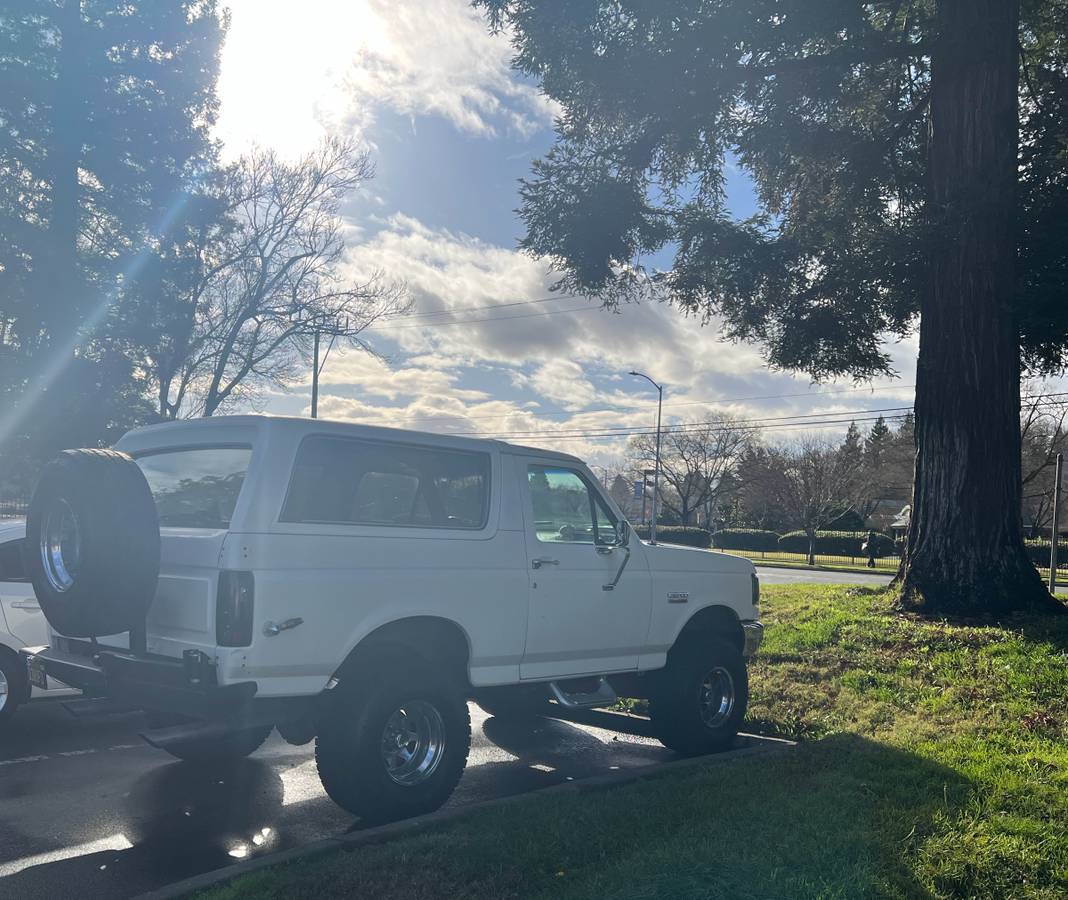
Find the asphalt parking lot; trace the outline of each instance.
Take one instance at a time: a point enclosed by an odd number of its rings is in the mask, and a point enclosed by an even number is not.
[[[20,709],[16,727],[0,746],[0,898],[126,898],[179,879],[241,860],[359,828],[359,823],[327,799],[318,780],[311,746],[291,747],[275,734],[254,756],[222,769],[204,770],[147,746],[137,737],[144,724],[140,714],[90,719],[72,718],[59,701],[45,700]],[[488,717],[472,704],[473,742],[468,768],[449,806],[520,793],[570,780],[669,761],[678,757],[651,738],[550,718],[519,724]],[[741,746],[759,740],[742,737]]]

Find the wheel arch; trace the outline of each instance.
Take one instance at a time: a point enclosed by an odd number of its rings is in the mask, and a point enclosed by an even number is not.
[[[428,615],[414,615],[392,621],[379,626],[359,640],[336,671],[335,676],[340,680],[366,657],[384,649],[402,648],[414,651],[429,662],[442,665],[460,679],[465,687],[470,687],[469,669],[471,654],[470,638],[464,629],[453,620],[444,617]]]
[[[698,609],[686,622],[676,637],[671,650],[684,644],[713,638],[725,640],[741,652],[744,648],[745,642],[744,632],[738,614],[728,606],[716,604]]]
[[[14,672],[17,680],[14,685],[9,685],[9,689],[14,688],[15,701],[19,704],[25,703],[30,699],[32,689],[17,649],[0,640],[0,656],[8,662]]]

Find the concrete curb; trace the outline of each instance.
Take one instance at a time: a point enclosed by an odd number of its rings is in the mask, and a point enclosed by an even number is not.
[[[311,858],[337,851],[345,851],[414,835],[444,824],[454,822],[488,809],[500,808],[547,795],[595,792],[641,781],[671,772],[735,759],[739,757],[781,751],[795,747],[797,743],[781,739],[758,737],[761,743],[713,754],[609,773],[546,787],[524,793],[482,801],[310,843],[188,878],[138,896],[133,900],[170,900],[187,896],[193,892],[219,885],[255,871]]]

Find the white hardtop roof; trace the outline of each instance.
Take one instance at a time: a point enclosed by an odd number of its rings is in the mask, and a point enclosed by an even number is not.
[[[402,429],[331,420],[249,414],[211,417],[173,421],[141,427],[128,432],[118,444],[120,449],[130,448],[136,451],[159,447],[173,447],[190,440],[218,439],[229,441],[239,432],[262,432],[268,430],[292,431],[404,442],[414,441],[457,449],[482,450],[492,447],[501,451],[537,455],[574,463],[585,464],[579,457],[557,451],[513,444],[498,440]]]

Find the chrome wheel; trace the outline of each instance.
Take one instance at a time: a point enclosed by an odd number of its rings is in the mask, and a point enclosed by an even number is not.
[[[728,670],[722,667],[716,667],[706,674],[700,685],[699,696],[699,708],[702,721],[707,728],[717,728],[729,719],[735,704],[735,691],[733,678]]]
[[[444,722],[438,710],[430,703],[423,701],[413,701],[394,711],[388,719],[382,735],[381,746],[381,757],[390,779],[400,786],[411,786],[419,784],[430,778],[437,769],[444,754],[446,743]]]
[[[0,711],[2,713],[7,704],[9,692],[9,683],[5,674],[2,668],[0,668]]]
[[[57,498],[45,513],[41,530],[40,549],[44,573],[51,587],[58,592],[65,592],[73,586],[80,565],[81,541],[80,528],[74,512],[66,501]]]

